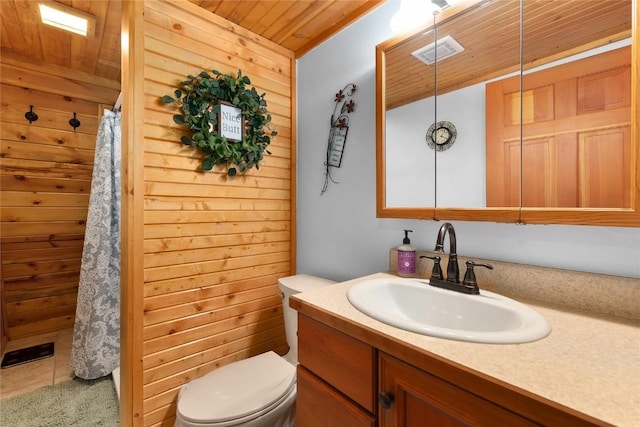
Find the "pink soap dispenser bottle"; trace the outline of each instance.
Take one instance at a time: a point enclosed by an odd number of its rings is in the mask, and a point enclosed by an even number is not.
[[[414,247],[410,245],[410,240],[407,234],[413,230],[404,230],[405,234],[402,245],[397,248],[397,274],[404,277],[411,277],[415,275],[416,271],[416,252]]]

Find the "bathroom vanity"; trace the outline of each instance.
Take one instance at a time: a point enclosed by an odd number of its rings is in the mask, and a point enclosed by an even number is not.
[[[300,426],[335,426],[486,425],[549,425],[556,426],[599,425],[636,426],[640,424],[640,379],[636,371],[640,363],[640,329],[637,321],[591,316],[581,311],[550,308],[545,306],[528,304],[545,317],[553,330],[546,338],[531,343],[502,345],[472,343],[436,338],[405,331],[380,322],[356,310],[349,302],[346,295],[350,287],[364,280],[394,276],[387,273],[379,273],[292,297],[290,304],[299,312],[299,355],[297,417]]]

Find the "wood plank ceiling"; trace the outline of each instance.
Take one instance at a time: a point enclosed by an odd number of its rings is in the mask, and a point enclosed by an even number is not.
[[[495,77],[518,71],[520,56],[519,1],[495,1],[487,2],[481,0],[473,7],[449,20],[447,10],[442,12],[437,28],[438,41],[450,35],[465,48],[463,52],[438,61],[437,74],[438,95]],[[523,38],[523,64],[525,69],[537,66],[561,57],[631,36],[632,0],[570,1],[528,0],[524,3]],[[429,28],[425,28],[386,51],[386,109],[395,108],[433,95],[435,66],[424,63],[414,57],[411,53],[434,42],[434,32]]]
[[[262,1],[244,0],[189,0],[192,2],[226,19],[252,31],[294,52],[298,58],[337,32],[387,0],[273,0]]]
[[[36,0],[0,0],[1,53],[8,56],[15,55],[42,64],[50,64],[69,68],[112,80],[120,80],[120,0],[60,0],[59,2],[96,16],[96,36],[88,39],[41,24]],[[291,50],[299,57],[363,15],[381,4],[386,0],[188,0],[203,8]],[[517,14],[516,2],[494,2],[489,6],[482,8],[482,19],[478,19],[478,13],[467,14],[443,24],[438,35],[453,35],[465,48],[465,52],[444,63],[439,72],[439,92],[443,93],[461,86],[453,75],[450,82],[444,73],[446,64],[453,69],[465,69],[456,77],[468,83],[469,76],[474,76],[479,81],[498,73],[513,71],[519,54],[508,49],[518,49],[517,16],[514,21],[513,31],[507,31],[503,25],[494,25],[492,20],[503,17],[509,7]],[[549,34],[555,43],[547,43],[548,39],[542,39],[541,46],[556,46],[556,52],[534,51],[531,43],[527,42],[527,52],[533,52],[529,59],[531,63],[589,40],[620,37],[630,33],[630,0],[606,0],[594,2],[553,2],[554,7],[538,7],[549,3],[545,1],[527,1],[527,8],[533,10],[524,26],[526,33]],[[425,77],[424,65],[411,56],[410,52],[431,42],[432,33],[428,33],[409,40],[387,55],[388,71],[395,76],[386,88],[388,108],[420,99],[433,92],[433,79]],[[603,26],[605,15],[626,27]],[[576,19],[584,21],[577,32],[569,23]],[[492,61],[474,60],[458,67],[469,56]],[[500,63],[499,58],[512,58]],[[603,33],[602,28],[607,28],[608,33]],[[404,70],[398,74],[393,69]]]
[[[86,38],[44,25],[40,21],[37,0],[0,0],[0,11],[2,18],[0,22],[1,31],[0,42],[3,55],[15,55],[42,64],[50,64],[69,68],[112,80],[120,80],[120,22],[121,0],[59,0],[60,3],[94,15],[96,19],[96,35],[92,38]],[[381,4],[386,0],[242,0],[189,0],[197,5],[291,50],[299,57],[363,15]]]

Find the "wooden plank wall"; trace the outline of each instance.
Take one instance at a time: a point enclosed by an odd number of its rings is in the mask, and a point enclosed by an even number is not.
[[[2,297],[2,311],[6,318],[10,339],[73,327],[80,264],[91,181],[95,143],[98,126],[99,105],[113,103],[119,92],[120,82],[107,80],[61,67],[45,66],[3,53],[1,60],[1,186],[1,275],[4,281],[4,293]],[[40,119],[30,124],[25,116],[31,104]],[[75,130],[68,123],[75,111],[82,125]]]
[[[284,333],[281,300],[276,280],[293,272],[294,187],[292,181],[293,144],[292,139],[294,70],[292,53],[191,3],[176,1],[148,1],[144,13],[144,67],[145,85],[144,142],[144,234],[143,407],[144,426],[173,426],[179,386],[220,366],[269,350],[283,354],[288,350]],[[158,99],[173,92],[188,75],[212,69],[235,74],[240,68],[260,93],[264,92],[277,134],[270,147],[271,156],[267,156],[259,171],[253,170],[244,176],[228,178],[225,171],[201,172],[201,154],[178,141],[186,130],[172,122],[177,107],[163,105]]]

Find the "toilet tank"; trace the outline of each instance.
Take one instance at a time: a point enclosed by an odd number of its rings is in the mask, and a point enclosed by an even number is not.
[[[337,283],[334,281],[304,274],[285,277],[279,279],[279,286],[281,293],[286,337],[290,350],[284,357],[291,363],[297,365],[297,312],[289,306],[289,299],[291,295],[316,289]]]

